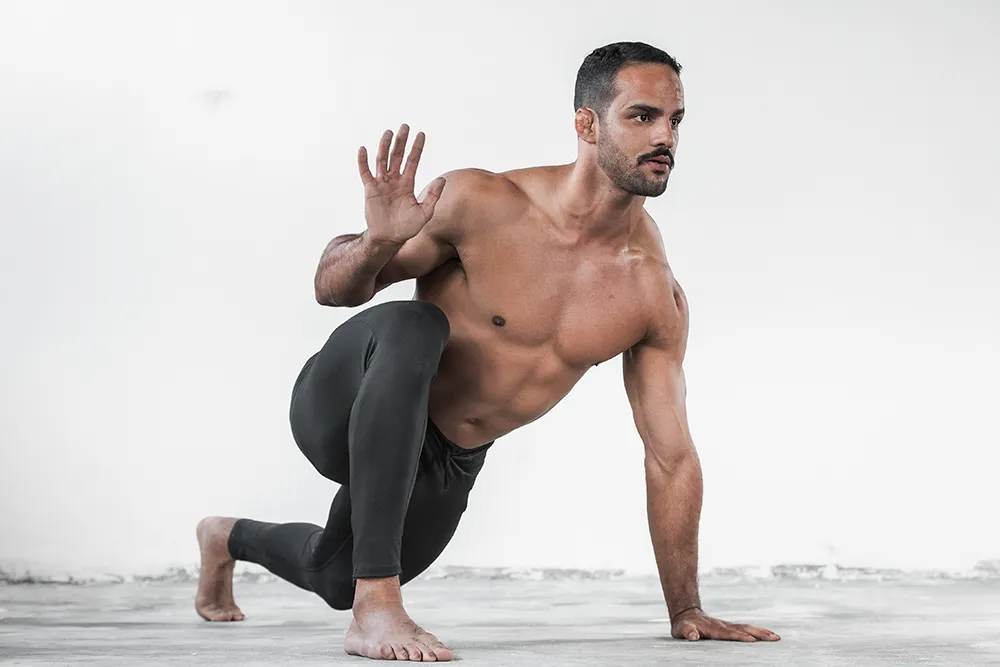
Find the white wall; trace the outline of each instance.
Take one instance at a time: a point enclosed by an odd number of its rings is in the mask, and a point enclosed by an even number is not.
[[[429,136],[417,188],[445,170],[470,165],[495,170],[574,160],[573,87],[576,70],[589,50],[616,40],[643,40],[664,48],[683,63],[688,115],[670,188],[647,206],[663,229],[670,260],[690,298],[689,415],[706,476],[701,546],[703,567],[809,561],[873,566],[959,568],[1000,555],[997,415],[1000,325],[1000,202],[994,182],[1000,170],[1000,11],[995,3],[609,3],[411,3],[237,2],[5,2],[0,7],[0,363],[0,558],[129,570],[197,560],[193,524],[208,513],[322,522],[336,486],[317,476],[290,441],[287,398],[301,364],[352,311],[316,306],[310,280],[327,240],[364,225],[355,149],[404,121]],[[594,370],[551,415],[503,439],[493,448],[459,533],[440,563],[653,569],[645,518],[641,452],[615,360]],[[385,299],[410,298],[412,285],[385,292]]]

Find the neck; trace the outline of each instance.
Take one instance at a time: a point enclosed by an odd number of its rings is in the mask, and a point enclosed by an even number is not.
[[[563,172],[556,186],[554,200],[559,216],[557,224],[561,230],[574,235],[581,241],[594,240],[608,240],[626,238],[642,218],[645,198],[626,192],[614,184],[592,158],[580,156],[576,162],[562,167]]]

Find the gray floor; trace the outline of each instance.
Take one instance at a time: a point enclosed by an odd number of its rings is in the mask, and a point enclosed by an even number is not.
[[[416,581],[404,587],[404,598],[413,618],[455,649],[457,660],[484,666],[519,665],[826,665],[1000,665],[1000,581],[950,581],[931,583],[880,583],[804,581],[702,583],[702,596],[708,611],[723,619],[768,627],[784,637],[779,643],[686,642],[671,639],[657,585],[653,578],[600,581],[521,581],[477,579]],[[349,612],[330,611],[318,599],[281,582],[237,583],[237,600],[248,617],[244,623],[208,624],[195,617],[192,607],[194,582],[88,585],[0,585],[0,663],[32,665],[297,665],[367,664],[367,660],[342,653],[342,638],[350,620]]]

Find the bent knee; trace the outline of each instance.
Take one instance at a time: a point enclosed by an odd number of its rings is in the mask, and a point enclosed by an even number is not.
[[[377,306],[366,320],[372,328],[379,345],[388,345],[410,354],[440,354],[448,340],[450,333],[450,324],[446,315],[439,307],[430,302],[413,300],[415,301],[391,302]]]
[[[423,330],[439,339],[447,340],[450,334],[450,323],[446,315],[437,305],[426,301],[413,300],[400,303],[395,316],[405,328]]]
[[[352,609],[355,594],[355,590],[353,586],[339,585],[318,592],[321,598],[333,609],[342,611]]]

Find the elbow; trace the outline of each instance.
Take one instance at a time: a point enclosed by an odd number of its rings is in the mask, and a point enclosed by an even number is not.
[[[319,305],[333,307],[350,306],[355,305],[348,300],[336,297],[328,291],[316,289],[314,295],[316,301]]]
[[[323,287],[319,281],[317,280],[314,287],[314,296],[316,301],[319,305],[335,307],[343,305],[346,305],[343,300],[338,298],[328,289]]]
[[[331,299],[327,297],[319,292],[316,292],[315,299],[318,304],[322,306],[326,306],[335,307],[339,305]]]
[[[321,266],[317,271],[314,278],[314,298],[319,305],[325,306],[336,307],[344,305],[348,305],[346,300],[342,298],[342,295],[336,294],[334,289],[330,288],[328,276],[325,280]]]
[[[314,280],[314,298],[319,305],[328,306],[335,306],[337,305],[328,290],[323,286],[318,272]]]
[[[319,305],[333,307],[355,307],[365,303],[372,297],[364,298],[358,298],[354,296],[342,294],[336,294],[329,290],[317,286],[314,291],[314,296],[316,301]]]
[[[663,451],[652,450],[647,447],[645,459],[645,467],[647,474],[661,480],[668,481],[680,476],[688,475],[701,476],[700,460],[693,446]]]

